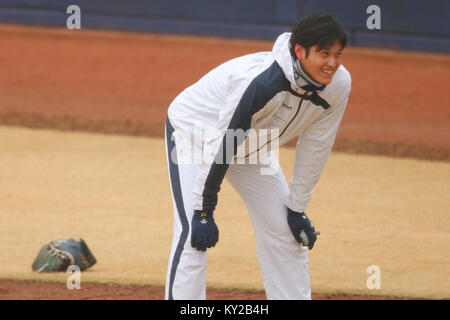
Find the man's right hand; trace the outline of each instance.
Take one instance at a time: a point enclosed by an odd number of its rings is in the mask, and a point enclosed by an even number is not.
[[[288,223],[292,233],[297,241],[301,244],[308,247],[311,251],[317,238],[316,236],[320,232],[316,232],[313,224],[304,212],[296,212],[288,208],[288,217],[287,215]],[[307,238],[301,238],[305,236]]]
[[[191,246],[201,251],[205,251],[209,248],[214,247],[218,241],[219,235],[219,231],[217,226],[215,222],[213,213],[209,213],[199,210],[195,210],[191,223],[192,232],[191,233]]]

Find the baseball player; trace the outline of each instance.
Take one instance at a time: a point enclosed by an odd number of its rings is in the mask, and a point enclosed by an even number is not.
[[[347,37],[341,24],[330,15],[314,14],[301,19],[290,33],[283,33],[276,39],[272,51],[250,54],[227,61],[208,73],[177,96],[169,107],[166,125],[166,138],[167,156],[174,208],[173,242],[168,266],[165,299],[206,299],[206,281],[207,249],[215,246],[219,239],[219,230],[214,220],[214,214],[218,201],[218,193],[225,177],[245,202],[254,230],[258,257],[267,299],[311,299],[308,250],[313,248],[318,233],[305,213],[310,198],[331,151],[338,128],[346,108],[351,86],[351,76],[341,63]],[[273,145],[282,145],[294,138],[298,138],[293,176],[289,186],[280,167]],[[250,138],[252,132],[265,132],[269,136],[254,148],[249,147],[239,156],[247,161],[237,161],[239,150]],[[255,161],[248,161],[250,154],[259,154]],[[264,172],[262,168],[270,168],[270,174]]]

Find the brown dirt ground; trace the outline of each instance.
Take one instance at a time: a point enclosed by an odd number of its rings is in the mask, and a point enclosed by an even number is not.
[[[187,86],[193,83],[210,69],[229,59],[249,53],[270,50],[273,42],[172,36],[85,30],[73,31],[61,29],[0,25],[0,70],[0,125],[17,125],[35,128],[48,128],[150,136],[162,136],[166,110],[172,99]],[[334,149],[340,151],[450,161],[450,117],[448,81],[443,80],[450,72],[450,56],[424,53],[405,53],[390,51],[347,48],[344,64],[352,75],[352,90],[347,111],[337,137]],[[69,290],[62,283],[0,280],[0,299],[163,299],[163,288],[150,286],[132,287],[84,283],[81,290]],[[208,299],[265,299],[265,292],[208,289]],[[314,294],[313,299],[395,299],[390,297]]]
[[[0,45],[8,50],[0,50],[0,124],[67,130],[84,130],[111,133],[162,136],[167,107],[176,95],[212,68],[229,59],[253,52],[271,50],[273,42],[235,40],[214,38],[173,36],[86,30],[72,31],[61,29],[0,25]],[[346,48],[344,64],[352,75],[352,89],[347,110],[336,139],[335,150],[357,153],[376,154],[450,161],[450,92],[445,78],[450,72],[450,55],[397,52],[393,51]]]
[[[0,280],[0,300],[164,300],[164,288],[150,285],[138,286],[113,285],[109,284],[82,283],[80,289],[67,289],[66,283],[36,281]],[[261,291],[228,290],[207,288],[207,294],[208,300],[266,300],[265,292]],[[367,296],[344,294],[335,294],[331,295],[317,294],[312,294],[312,300],[402,300],[408,298],[377,296]]]

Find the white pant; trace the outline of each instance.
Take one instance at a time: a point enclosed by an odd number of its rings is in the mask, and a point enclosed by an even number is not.
[[[258,257],[262,274],[265,291],[268,299],[311,299],[310,280],[308,264],[308,253],[306,248],[301,246],[294,238],[287,223],[287,210],[285,204],[289,192],[286,180],[277,159],[275,175],[261,175],[261,166],[257,164],[230,165],[225,177],[242,198],[248,210],[254,230]],[[198,166],[194,164],[181,164],[176,165],[169,163],[169,168],[174,206],[174,220],[173,241],[167,273],[165,299],[197,300],[206,298],[206,276],[207,252],[199,251],[191,246],[190,237],[190,223],[194,212],[192,195]]]

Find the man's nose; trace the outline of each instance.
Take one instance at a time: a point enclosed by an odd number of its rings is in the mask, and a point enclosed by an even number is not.
[[[326,66],[334,69],[335,67],[336,69],[337,62],[336,64],[336,60],[332,55],[331,58],[330,56],[328,60],[327,58],[327,61]]]

